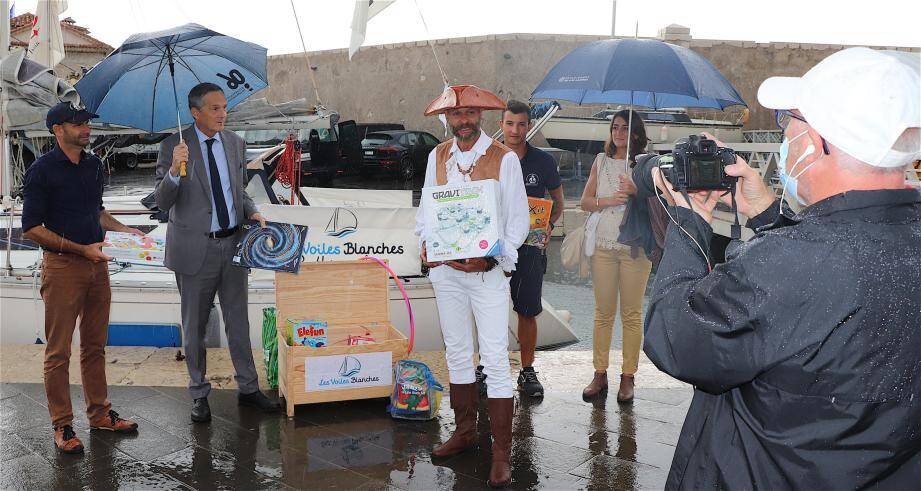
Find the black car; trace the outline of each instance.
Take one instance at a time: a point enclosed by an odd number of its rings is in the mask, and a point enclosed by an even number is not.
[[[434,147],[440,143],[438,139],[429,133],[418,131],[392,130],[368,133],[361,143],[363,156],[362,175],[367,176],[378,170],[394,173],[404,180],[410,180],[419,172],[424,172],[429,154]]]

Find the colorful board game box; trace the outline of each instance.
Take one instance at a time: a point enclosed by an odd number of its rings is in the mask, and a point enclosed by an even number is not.
[[[328,346],[328,323],[323,321],[309,320],[287,319],[286,323],[292,334],[292,340],[294,345],[304,346],[317,348]]]
[[[108,245],[102,248],[103,253],[118,261],[136,264],[163,266],[165,254],[165,239],[146,236],[140,236],[130,233],[107,231],[105,237],[105,241]]]
[[[523,243],[543,249],[550,232],[550,218],[553,202],[547,199],[531,197],[528,197],[528,203],[530,219],[530,226],[527,238]]]
[[[427,257],[430,262],[454,260],[478,257],[495,256],[500,253],[499,234],[499,182],[491,179],[428,187],[422,189],[422,199],[425,215],[425,236]]]

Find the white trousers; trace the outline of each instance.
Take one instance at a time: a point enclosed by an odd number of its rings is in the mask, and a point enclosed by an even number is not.
[[[436,299],[445,346],[450,382],[454,384],[469,384],[475,382],[475,368],[473,363],[474,345],[473,335],[475,322],[481,364],[485,370],[488,398],[511,398],[513,394],[508,348],[508,329],[510,296],[508,280],[499,266],[487,273],[465,273],[446,266],[439,266],[430,273]]]

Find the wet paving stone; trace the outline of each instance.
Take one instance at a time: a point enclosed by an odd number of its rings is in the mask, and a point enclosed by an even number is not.
[[[50,432],[51,425],[48,409],[31,398],[21,393],[14,396],[4,399],[0,403],[0,431],[7,433],[11,433],[24,429],[44,425],[46,429]]]
[[[217,454],[205,448],[196,446],[188,446],[176,452],[171,453],[151,462],[150,467],[158,472],[172,477],[196,489],[275,489],[283,486],[272,478],[256,470],[253,462],[242,457],[225,454]]]
[[[483,487],[483,482],[475,478],[458,473],[447,467],[434,464],[426,457],[422,458],[413,456],[397,462],[390,470],[386,482],[389,488],[410,490],[449,489],[477,489]]]
[[[635,399],[639,400],[652,401],[677,406],[688,407],[693,396],[693,390],[689,388],[687,389],[669,389],[647,388],[635,388]]]
[[[645,400],[635,400],[633,405],[634,411],[643,413],[647,419],[652,419],[657,421],[679,425],[683,424],[684,419],[687,412],[687,406],[678,406]]]
[[[16,395],[21,394],[21,390],[16,386],[12,384],[8,383],[0,383],[0,400],[6,399],[12,397]]]
[[[8,490],[43,489],[55,489],[60,479],[59,474],[49,471],[45,460],[34,454],[26,454],[14,459],[0,462],[0,489]]]
[[[5,462],[28,454],[32,452],[23,444],[21,439],[17,435],[4,433],[2,436],[2,445],[0,445],[0,461]]]
[[[98,438],[103,439],[119,450],[139,461],[151,461],[172,453],[189,446],[188,442],[173,435],[143,418],[133,418],[138,425],[138,433],[124,435],[108,433],[100,433]]]
[[[44,400],[42,384],[6,384],[3,392],[13,394],[0,401],[0,420],[3,424],[0,489],[328,489],[399,490],[484,489],[492,460],[489,421],[485,398],[478,413],[479,448],[447,459],[432,461],[431,449],[448,438],[454,429],[453,414],[446,398],[436,421],[393,420],[385,411],[385,400],[352,401],[299,407],[294,418],[238,406],[236,391],[214,390],[209,397],[213,418],[209,424],[193,424],[190,420],[191,399],[184,388],[128,387],[111,390],[118,412],[140,424],[137,436],[88,431],[86,419],[75,417],[74,427],[86,447],[85,455],[62,455],[55,449]],[[542,399],[517,399],[513,425],[513,489],[639,489],[663,487],[681,425],[674,422],[685,412],[690,393],[682,388],[640,393],[633,405],[619,405],[611,400],[583,402],[578,392],[556,393]],[[79,386],[73,388],[75,414],[83,411]]]
[[[588,489],[609,490],[615,489],[619,490],[626,489],[663,489],[667,478],[667,472],[653,467],[624,460],[608,455],[599,455],[571,472],[572,474],[584,477],[588,480]]]

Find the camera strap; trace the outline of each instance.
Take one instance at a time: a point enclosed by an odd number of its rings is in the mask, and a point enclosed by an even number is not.
[[[737,187],[736,183],[733,183],[729,191],[731,198],[731,211],[734,217],[734,223],[730,227],[730,238],[733,240],[741,240],[741,227],[739,219],[736,198],[736,193]]]

